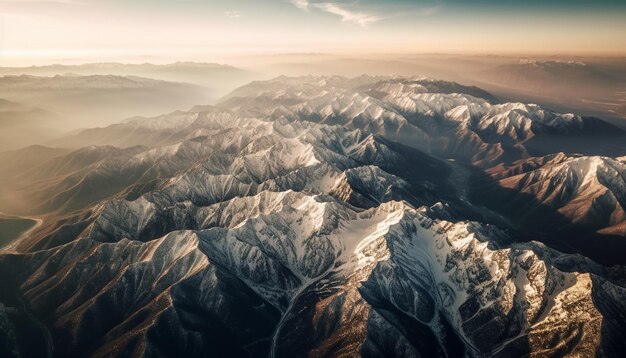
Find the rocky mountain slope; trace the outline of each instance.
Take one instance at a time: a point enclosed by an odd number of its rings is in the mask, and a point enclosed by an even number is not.
[[[60,155],[17,174],[20,182],[11,188],[11,196],[29,204],[23,209],[46,219],[30,236],[9,245],[0,256],[0,328],[8,339],[0,344],[2,355],[105,356],[367,356],[620,356],[626,341],[626,268],[602,261],[584,245],[565,248],[564,237],[543,235],[536,216],[551,208],[570,226],[583,227],[579,240],[593,244],[600,234],[612,233],[612,239],[623,243],[624,158],[581,156],[572,153],[533,157],[528,153],[534,137],[596,136],[614,128],[597,120],[551,112],[534,105],[502,103],[480,89],[422,78],[364,77],[349,79],[338,77],[278,78],[241,87],[217,105],[151,118],[141,118],[76,134],[75,141],[99,139],[98,144]],[[493,197],[505,191],[509,194],[509,211]],[[537,211],[528,210],[531,196]]]

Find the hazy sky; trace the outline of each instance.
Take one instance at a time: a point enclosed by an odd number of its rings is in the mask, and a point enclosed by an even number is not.
[[[218,60],[233,55],[252,54],[328,52],[333,53],[427,53],[438,52],[465,53],[626,54],[626,1],[538,0],[517,1],[495,0],[394,0],[390,1],[358,0],[341,1],[285,0],[61,0],[52,1],[24,0],[10,1],[0,0],[0,65],[28,64],[53,59],[79,58],[100,59],[135,56],[150,56],[189,59]]]

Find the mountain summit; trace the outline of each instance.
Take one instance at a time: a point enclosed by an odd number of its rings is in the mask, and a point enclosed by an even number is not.
[[[233,356],[280,357],[309,356],[449,356],[619,356],[626,347],[626,274],[623,257],[605,256],[599,245],[624,253],[625,158],[604,156],[579,143],[598,136],[621,143],[623,132],[595,118],[553,112],[534,104],[504,103],[479,88],[420,77],[369,77],[308,76],[279,78],[247,84],[215,104],[150,118],[137,118],[103,128],[89,129],[72,135],[72,141],[89,145],[16,171],[13,181],[1,193],[22,203],[24,213],[45,218],[31,234],[8,245],[0,256],[0,327],[7,339],[0,343],[0,351],[8,354],[70,356]],[[551,228],[545,218],[559,218]]]

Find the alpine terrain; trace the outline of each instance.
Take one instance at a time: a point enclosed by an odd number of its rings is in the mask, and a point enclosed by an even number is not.
[[[137,117],[113,125],[74,132],[54,143],[73,143],[76,147],[47,156],[27,154],[43,147],[20,149],[28,164],[11,162],[11,171],[0,174],[0,210],[39,221],[33,228],[4,246],[0,252],[0,356],[37,356],[380,357],[621,357],[626,346],[626,132],[597,118],[554,112],[535,104],[505,103],[481,89],[424,77],[365,76],[350,78],[335,76],[282,77],[245,84],[214,104],[149,118]]]

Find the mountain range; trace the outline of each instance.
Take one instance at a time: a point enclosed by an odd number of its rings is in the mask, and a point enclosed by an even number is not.
[[[535,104],[504,102],[481,88],[416,76],[363,76],[349,78],[338,76],[278,77],[241,86],[217,103],[153,117],[136,117],[113,125],[74,132],[58,142],[74,146],[66,149],[31,147],[19,150],[29,164],[12,161],[10,175],[1,176],[0,210],[43,220],[31,233],[7,245],[0,254],[0,327],[6,338],[0,345],[0,355],[75,356],[333,356],[448,356],[620,356],[626,347],[626,240],[626,132],[598,118],[554,112]],[[10,163],[11,155],[0,156],[0,164]]]
[[[140,63],[135,64],[111,62],[103,62],[99,63],[87,63],[76,65],[58,64],[41,66],[19,67],[0,67],[0,74],[5,76],[12,75],[52,76],[61,75],[93,76],[98,75],[136,76],[171,82],[184,82],[210,88],[214,90],[218,88],[226,88],[244,84],[251,79],[252,74],[248,71],[224,64],[195,62],[178,62],[166,64]]]
[[[107,125],[138,114],[153,115],[181,108],[188,108],[196,104],[210,101],[213,95],[210,90],[203,87],[186,83],[171,82],[134,76],[106,75],[61,75],[49,76],[11,75],[0,77],[0,125],[2,140],[0,150],[11,150],[30,145],[49,143],[70,131],[97,125]]]

